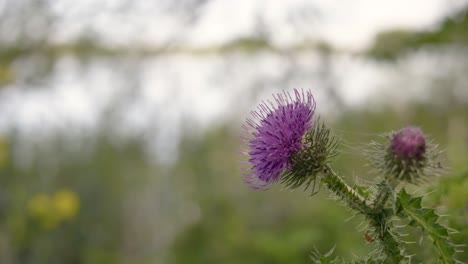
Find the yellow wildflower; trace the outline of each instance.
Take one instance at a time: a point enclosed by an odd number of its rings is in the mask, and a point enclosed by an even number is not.
[[[76,216],[79,210],[80,203],[79,198],[75,193],[69,190],[64,189],[59,191],[54,194],[52,200],[52,204],[54,211],[58,218],[62,220],[66,220],[71,219]]]

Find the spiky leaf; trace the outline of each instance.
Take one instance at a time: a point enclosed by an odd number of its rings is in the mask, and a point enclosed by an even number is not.
[[[448,229],[436,222],[439,218],[434,209],[421,207],[422,197],[413,197],[406,192],[403,188],[397,198],[397,211],[400,216],[406,216],[410,218],[410,225],[421,228],[423,232],[429,235],[432,239],[435,246],[438,250],[442,263],[454,263],[458,261],[454,257],[455,250],[454,245],[451,241]]]

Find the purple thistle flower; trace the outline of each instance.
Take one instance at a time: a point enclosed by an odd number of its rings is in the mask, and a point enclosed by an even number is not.
[[[249,156],[248,161],[249,167],[245,176],[245,182],[255,189],[263,188],[268,184],[276,182],[280,179],[282,173],[291,168],[290,159],[292,154],[301,150],[303,146],[303,137],[307,130],[312,129],[312,120],[315,110],[315,102],[311,92],[300,92],[294,88],[295,99],[287,91],[282,94],[273,95],[276,105],[269,101],[268,104],[263,101],[258,107],[258,111],[252,111],[252,119],[248,118],[245,125],[241,126],[248,132],[249,137],[244,139],[250,149],[245,153]]]
[[[426,151],[426,143],[424,135],[420,128],[414,127],[405,127],[395,134],[392,140],[390,145],[392,153],[400,158],[404,160],[412,160],[410,159],[420,160],[424,155]]]

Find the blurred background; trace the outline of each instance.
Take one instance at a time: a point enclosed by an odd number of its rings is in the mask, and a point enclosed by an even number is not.
[[[365,255],[375,246],[365,241],[360,218],[329,199],[326,189],[313,198],[300,191],[286,191],[277,186],[268,191],[253,191],[243,184],[240,168],[240,125],[259,102],[274,93],[295,88],[311,89],[315,97],[319,114],[342,140],[340,156],[332,164],[349,180],[374,181],[376,176],[367,172],[361,147],[382,133],[408,125],[418,125],[446,150],[447,175],[419,188],[418,193],[430,193],[425,203],[445,215],[442,223],[460,231],[452,237],[456,243],[468,243],[468,0],[371,1],[305,0],[279,1],[269,0],[100,0],[0,0],[0,263],[308,263],[308,257],[314,248],[324,253],[334,246],[336,255],[349,259]],[[419,241],[418,229],[407,239],[423,244],[408,247],[415,263],[435,261],[431,241]],[[466,252],[457,254],[459,259],[468,260]]]

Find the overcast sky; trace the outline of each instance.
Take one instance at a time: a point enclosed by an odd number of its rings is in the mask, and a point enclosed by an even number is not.
[[[221,44],[240,37],[253,36],[260,22],[266,27],[270,38],[277,45],[289,45],[306,39],[327,41],[337,47],[349,49],[362,49],[369,45],[376,32],[387,29],[398,28],[420,29],[434,26],[444,17],[462,6],[468,4],[468,0],[386,0],[382,1],[372,0],[243,0],[211,0],[199,8],[177,10],[176,2],[163,0],[155,1],[129,1],[115,0],[99,1],[85,0],[78,2],[70,0],[53,2],[53,12],[64,18],[57,29],[56,39],[61,42],[87,31],[95,32],[106,43],[116,45],[129,45],[134,44],[155,45],[179,35],[176,42],[189,45],[206,46]],[[190,3],[196,0],[184,0]]]

